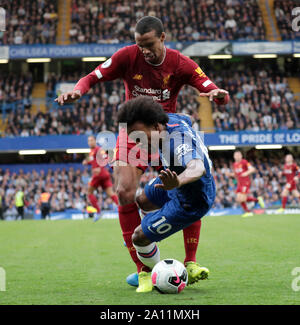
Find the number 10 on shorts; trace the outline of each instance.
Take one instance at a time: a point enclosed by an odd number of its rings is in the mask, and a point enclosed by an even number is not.
[[[166,219],[165,216],[161,216],[163,217],[156,222],[150,227],[149,225],[148,229],[152,232],[154,231],[150,228],[155,228],[157,234],[163,234],[171,230],[172,226],[168,223],[165,223]]]

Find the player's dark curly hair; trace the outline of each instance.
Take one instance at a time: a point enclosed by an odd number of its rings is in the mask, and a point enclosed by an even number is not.
[[[164,28],[162,22],[159,18],[151,16],[144,16],[146,17],[142,17],[137,23],[135,28],[135,32],[141,35],[143,35],[153,30],[155,31],[157,37],[160,37],[163,32],[164,32]]]
[[[163,109],[161,105],[155,101],[149,96],[140,96],[128,101],[123,104],[118,113],[118,123],[127,123],[128,127],[132,126],[136,122],[141,122],[148,126],[153,125],[158,123],[165,124],[168,122],[169,118],[165,111]]]

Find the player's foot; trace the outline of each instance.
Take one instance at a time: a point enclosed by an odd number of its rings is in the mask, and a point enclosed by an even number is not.
[[[253,212],[247,212],[243,214],[242,217],[245,218],[250,217],[254,215]]]
[[[276,212],[277,213],[282,213],[286,210],[285,209],[281,207],[282,208],[277,209]]]
[[[151,276],[151,272],[143,272],[143,271],[138,274],[139,284],[138,288],[136,290],[137,293],[142,293],[151,292],[153,288],[153,286]]]
[[[259,204],[261,208],[265,208],[265,204],[263,199],[264,198],[260,196],[256,198],[258,199],[258,204]]]
[[[126,282],[130,285],[136,287],[138,287],[139,283],[139,280],[138,273],[133,273],[129,275],[128,275],[126,279]]]
[[[209,274],[209,270],[206,268],[201,266],[197,263],[192,261],[185,263],[185,266],[188,273],[188,285],[192,284],[200,280],[204,280],[208,278]]]

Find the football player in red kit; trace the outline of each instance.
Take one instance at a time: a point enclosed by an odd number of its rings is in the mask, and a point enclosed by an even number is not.
[[[297,189],[298,177],[300,170],[296,163],[295,163],[292,155],[290,154],[289,154],[285,156],[285,163],[283,168],[283,172],[279,174],[280,178],[282,175],[286,177],[286,182],[287,182],[282,192],[282,207],[276,211],[280,212],[283,212],[286,206],[287,201],[289,193],[293,195],[292,196],[299,199],[300,195],[299,191]]]
[[[233,167],[234,173],[227,176],[234,176],[237,180],[237,187],[236,191],[237,195],[237,202],[241,204],[242,208],[246,212],[241,216],[246,217],[252,216],[253,214],[247,206],[247,202],[257,202],[264,209],[264,202],[262,197],[254,197],[249,195],[251,184],[251,180],[249,176],[255,172],[255,168],[245,159],[244,160],[241,151],[235,151],[234,156],[234,160]]]
[[[179,51],[167,48],[164,43],[166,36],[164,32],[162,23],[159,18],[147,16],[139,20],[135,29],[135,45],[127,46],[119,50],[109,59],[89,74],[79,80],[72,91],[60,95],[56,100],[59,104],[70,103],[78,99],[97,83],[119,78],[123,79],[126,92],[126,100],[142,95],[150,96],[162,105],[166,112],[176,112],[177,96],[183,85],[190,85],[199,90],[201,96],[205,96],[219,104],[226,104],[230,98],[227,91],[219,88],[210,80],[193,60],[183,55]],[[138,292],[143,292],[143,278],[150,270],[139,261],[132,243],[132,235],[135,229],[141,222],[139,212],[135,200],[135,195],[141,176],[148,167],[147,163],[134,165],[128,163],[128,154],[132,148],[136,146],[135,142],[128,140],[126,130],[121,129],[118,137],[116,149],[116,162],[114,166],[114,173],[119,203],[119,219],[125,243],[133,260],[137,266],[139,277],[139,285]],[[196,254],[200,232],[201,221],[198,221],[183,230],[184,242],[186,255],[184,263],[187,267],[190,283],[195,282],[208,277],[208,270],[196,263]],[[120,164],[119,162],[127,162],[126,166]],[[124,142],[126,149],[122,150]]]
[[[108,171],[105,167],[101,167],[99,164],[106,159],[105,155],[106,155],[96,143],[96,138],[93,136],[88,136],[88,144],[91,150],[88,157],[82,161],[83,165],[91,165],[92,171],[92,177],[89,183],[88,188],[88,197],[89,201],[93,207],[97,210],[97,213],[93,220],[96,221],[99,219],[100,207],[98,203],[98,200],[94,193],[97,188],[101,186],[106,193],[113,201],[118,206],[118,199],[116,194],[113,189],[113,186],[110,173]]]

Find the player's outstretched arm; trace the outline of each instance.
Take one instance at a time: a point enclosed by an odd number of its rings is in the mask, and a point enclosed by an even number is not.
[[[187,168],[180,174],[178,175],[173,170],[173,172],[168,169],[161,171],[159,178],[161,179],[162,183],[163,184],[156,184],[155,187],[157,188],[161,188],[165,190],[171,190],[175,188],[180,187],[189,183],[191,183],[197,180],[203,176],[205,172],[205,168],[202,160],[198,159],[193,159],[187,164]]]
[[[80,90],[72,90],[74,91],[64,93],[57,97],[55,100],[59,105],[70,104],[68,103],[73,103],[81,97],[81,93]]]
[[[225,96],[229,96],[229,92],[223,89],[214,89],[207,93],[200,93],[199,96],[202,97],[208,97],[210,101],[213,101],[215,99],[223,99],[227,97]]]

